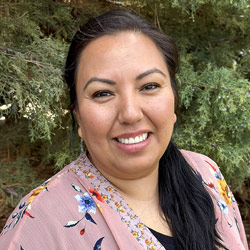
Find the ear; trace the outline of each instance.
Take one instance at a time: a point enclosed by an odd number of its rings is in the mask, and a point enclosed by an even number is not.
[[[174,114],[174,123],[176,123],[177,119],[177,117],[175,113]]]
[[[80,115],[79,116],[79,111],[75,109],[74,112],[74,114],[76,118],[78,125],[78,133],[79,137],[83,138],[82,134],[81,125],[81,120],[82,122]]]

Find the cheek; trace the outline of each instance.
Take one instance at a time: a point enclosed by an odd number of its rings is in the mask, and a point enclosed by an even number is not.
[[[106,109],[99,106],[98,107],[94,105],[85,105],[84,108],[80,109],[80,119],[79,136],[83,138],[86,141],[90,139],[94,141],[98,141],[103,138],[103,137],[108,135],[108,133],[112,126],[113,114],[114,113],[110,112]]]
[[[174,98],[166,98],[166,96],[161,96],[161,97],[157,99],[157,101],[150,104],[150,109],[152,120],[156,123],[158,123],[157,126],[164,127],[169,126],[170,128],[174,124],[176,120],[176,116],[174,110]]]

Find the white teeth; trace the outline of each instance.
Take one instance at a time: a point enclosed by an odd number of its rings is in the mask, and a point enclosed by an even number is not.
[[[134,138],[130,137],[129,140],[129,144],[134,144],[135,142]]]
[[[140,141],[139,137],[137,136],[136,135],[134,142],[137,143]]]
[[[135,144],[143,141],[147,139],[148,135],[148,133],[145,133],[139,136],[134,137],[136,138],[129,137],[131,138],[117,138],[117,139],[120,143],[127,144]]]

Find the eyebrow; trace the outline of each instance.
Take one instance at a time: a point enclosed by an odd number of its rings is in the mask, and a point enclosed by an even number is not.
[[[113,81],[108,79],[93,77],[92,78],[88,80],[88,81],[84,87],[84,91],[90,83],[98,81],[96,82],[102,82],[110,85],[114,85],[117,84]]]
[[[140,80],[145,77],[149,75],[150,74],[154,73],[158,73],[164,76],[165,77],[167,76],[160,70],[156,68],[152,68],[154,69],[147,70],[147,71],[142,73],[136,77],[136,80]]]
[[[89,79],[84,87],[84,91],[90,83],[94,82],[98,81],[96,82],[101,82],[111,85],[115,85],[116,83],[114,81],[107,79],[95,77],[93,77]],[[149,75],[154,73],[158,73],[164,76],[165,77],[167,76],[160,70],[156,68],[154,68],[149,70],[148,70],[138,75],[136,78],[137,81],[140,80],[145,77]]]

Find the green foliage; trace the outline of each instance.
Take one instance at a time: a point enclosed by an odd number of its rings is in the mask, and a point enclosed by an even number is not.
[[[27,183],[24,188],[28,190],[35,184],[34,177],[29,170],[35,166],[42,168],[47,165],[52,166],[57,170],[74,159],[79,152],[79,139],[75,139],[74,147],[69,150],[70,133],[71,129],[70,118],[67,108],[69,103],[67,90],[62,77],[63,69],[68,46],[71,39],[78,26],[90,17],[108,9],[121,7],[134,10],[156,25],[162,30],[174,38],[180,51],[180,70],[178,77],[181,100],[180,114],[178,116],[178,125],[174,134],[174,139],[180,147],[206,154],[216,161],[222,169],[233,189],[240,189],[245,180],[250,177],[249,163],[250,155],[250,121],[249,117],[250,105],[250,0],[173,0],[144,0],[140,1],[88,0],[57,1],[47,0],[40,1],[22,0],[1,0],[0,8],[0,117],[6,117],[6,122],[0,121],[0,135],[3,139],[0,143],[0,152],[7,149],[11,152],[10,157],[10,164],[3,160],[0,175],[1,179],[6,178],[6,185],[12,186],[16,183]],[[19,179],[8,179],[5,171],[16,172],[20,165],[20,172],[18,172]],[[0,195],[7,199],[6,192],[2,190]],[[26,171],[22,180],[19,175],[22,171]],[[24,189],[19,192],[23,195]]]
[[[0,72],[1,76],[0,83],[3,88],[0,88],[0,94],[5,104],[11,104],[11,108],[1,111],[0,112],[0,116],[6,115],[6,116],[18,118],[25,117],[30,120],[29,126],[30,128],[30,135],[32,140],[43,138],[50,140],[53,129],[61,123],[61,117],[65,115],[65,111],[63,108],[63,104],[61,101],[65,94],[65,87],[61,75],[62,74],[61,70],[65,57],[65,44],[57,40],[49,38],[45,38],[36,41],[26,47],[28,56],[22,55],[9,56],[9,55],[3,52],[0,56]]]
[[[249,81],[241,77],[228,69],[221,67],[222,68],[212,67],[209,63],[206,69],[194,72],[193,68],[187,62],[182,61],[183,66],[178,77],[179,78],[180,94],[183,104],[180,117],[180,124],[175,133],[175,138],[179,146],[203,153],[208,155],[218,163],[224,171],[223,172],[229,182],[233,184],[235,189],[245,177],[250,175],[249,163],[250,155],[249,144],[250,136],[249,132],[250,124],[249,114],[250,100],[250,96]]]
[[[37,175],[35,171],[31,167],[30,163],[27,159],[21,158],[17,158],[15,162],[7,163],[0,159],[0,173],[1,177],[0,184],[0,195],[2,198],[0,213],[3,212],[4,206],[11,204],[13,206],[25,195],[32,189],[36,186],[41,184],[37,179]]]

